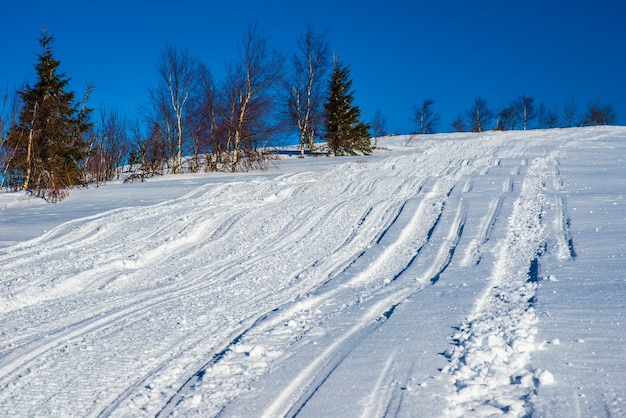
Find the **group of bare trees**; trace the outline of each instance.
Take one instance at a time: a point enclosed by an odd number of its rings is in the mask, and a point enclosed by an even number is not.
[[[167,45],[163,51],[159,67],[160,84],[150,89],[151,109],[147,114],[150,128],[143,139],[136,142],[133,157],[145,171],[151,173],[169,170],[174,173],[185,171],[236,171],[266,168],[275,157],[267,149],[273,139],[288,132],[298,132],[302,156],[306,149],[313,149],[316,136],[320,137],[323,118],[323,103],[326,94],[329,51],[325,35],[316,33],[310,26],[297,41],[297,50],[289,60],[269,46],[267,38],[261,33],[256,25],[251,25],[241,39],[239,59],[227,64],[225,78],[219,84],[213,79],[210,69],[189,53]]]
[[[137,178],[168,172],[175,173],[205,171],[242,171],[267,168],[275,158],[268,148],[274,139],[295,132],[299,135],[302,155],[315,147],[315,139],[321,137],[324,117],[323,104],[326,97],[330,64],[328,43],[324,34],[318,34],[309,26],[297,41],[297,49],[289,61],[281,54],[269,47],[268,40],[255,25],[251,25],[241,38],[239,45],[239,58],[227,64],[224,79],[216,83],[211,71],[203,62],[186,50],[180,50],[171,45],[164,46],[157,67],[159,83],[149,89],[149,104],[138,118],[132,119],[116,111],[101,110],[99,119],[87,136],[90,152],[85,164],[86,177],[92,182],[101,182],[121,177],[124,165],[128,171],[139,172]]]
[[[530,96],[522,95],[505,105],[499,107],[494,110],[488,107],[486,100],[480,97],[475,98],[473,105],[465,112],[465,119],[462,114],[452,122],[452,128],[458,132],[462,131],[481,132],[487,129],[501,130],[530,129],[532,123],[534,127],[541,129],[563,127],[610,125],[616,123],[616,115],[612,105],[595,101],[589,105],[586,112],[582,114],[578,113],[576,104],[573,98],[567,100],[564,104],[562,118],[560,118],[558,112],[549,108],[542,103],[537,106],[534,99]]]
[[[584,126],[610,125],[616,123],[616,114],[612,105],[596,101],[590,104],[585,113],[579,114],[575,100],[571,98],[565,101],[561,118],[558,112],[549,108],[542,103],[537,106],[533,97],[522,95],[495,109],[490,108],[484,98],[480,97],[475,98],[471,107],[461,114],[451,122],[452,129],[456,132],[482,132],[489,129],[500,130],[530,129],[534,127],[541,129],[548,128]],[[415,123],[416,133],[423,134],[434,133],[441,117],[433,110],[434,102],[431,98],[423,101],[422,105],[413,107],[411,119]]]
[[[85,178],[88,183],[95,183],[96,185],[113,179],[120,178],[124,166],[127,162],[130,150],[130,143],[129,122],[126,116],[117,111],[108,111],[102,108],[99,113],[99,119],[87,136],[87,141],[90,151],[87,155],[84,162]]]
[[[134,155],[143,169],[150,174],[167,170],[176,173],[203,169],[207,171],[236,171],[265,166],[270,156],[261,150],[278,128],[275,106],[277,95],[275,89],[282,72],[283,59],[278,53],[270,49],[266,40],[255,26],[251,26],[240,42],[240,59],[227,65],[225,80],[219,85],[214,81],[210,69],[187,51],[181,51],[169,45],[164,48],[158,68],[159,84],[150,89],[151,108],[147,114],[148,130],[144,137],[136,141]]]
[[[163,49],[157,67],[158,83],[149,89],[149,104],[132,118],[115,110],[99,109],[94,120],[86,120],[89,115],[94,116],[86,106],[86,100],[73,109],[73,92],[62,91],[66,81],[61,73],[51,80],[54,96],[62,99],[74,124],[68,127],[69,131],[48,131],[64,124],[61,110],[57,111],[42,98],[51,96],[43,90],[50,89],[39,70],[41,97],[32,95],[28,88],[12,93],[7,89],[0,103],[0,189],[15,180],[18,188],[30,189],[32,175],[55,174],[51,178],[62,180],[68,185],[103,182],[121,177],[124,168],[139,172],[140,177],[167,172],[226,171],[233,172],[267,168],[275,158],[269,147],[277,138],[298,133],[301,155],[314,149],[316,139],[322,138],[325,118],[324,102],[327,98],[331,65],[326,35],[317,33],[309,25],[297,41],[297,49],[289,59],[269,46],[268,40],[255,25],[250,25],[239,42],[239,57],[226,65],[224,78],[216,83],[210,69],[199,59],[187,51],[167,44]],[[65,147],[77,146],[72,155],[58,163],[66,166],[65,171],[31,164],[35,161],[51,161],[51,157],[37,156],[28,145],[54,138],[65,138]],[[60,62],[48,56],[50,39],[44,34],[44,53],[55,72]],[[53,152],[51,148],[40,146],[36,152]],[[56,123],[42,125],[39,120],[51,120]]]

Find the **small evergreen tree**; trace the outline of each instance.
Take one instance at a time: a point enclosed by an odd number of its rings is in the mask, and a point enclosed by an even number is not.
[[[43,30],[39,42],[43,51],[38,57],[38,63],[35,67],[38,79],[34,86],[27,85],[19,93],[22,103],[22,107],[17,125],[11,129],[4,144],[7,155],[11,156],[8,162],[8,171],[19,178],[22,190],[32,190],[37,195],[49,201],[57,201],[66,197],[68,187],[80,184],[84,181],[82,167],[89,147],[82,136],[92,126],[88,121],[90,110],[85,107],[88,90],[83,103],[74,103],[74,93],[65,91],[70,80],[62,73],[57,72],[60,62],[54,58],[51,47],[54,38]]]
[[[352,82],[349,72],[349,68],[335,59],[327,101],[324,105],[326,113],[326,130],[325,139],[335,155],[351,155],[359,153],[368,154],[372,153],[371,140],[369,133],[369,126],[360,120],[360,110],[358,106],[353,105],[354,93],[351,89]]]

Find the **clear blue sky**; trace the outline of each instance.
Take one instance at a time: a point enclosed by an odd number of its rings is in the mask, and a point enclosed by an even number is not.
[[[71,87],[80,97],[88,80],[97,83],[90,104],[94,107],[114,108],[133,114],[139,106],[148,104],[147,88],[157,84],[156,69],[163,46],[167,43],[189,51],[207,64],[218,81],[222,78],[225,62],[237,58],[237,45],[249,24],[254,23],[268,36],[273,47],[286,53],[294,50],[296,40],[310,23],[316,31],[328,31],[327,39],[332,50],[350,67],[358,104],[367,122],[378,108],[387,117],[389,131],[408,134],[415,128],[410,119],[412,106],[428,98],[435,99],[435,110],[442,114],[438,131],[449,131],[451,120],[471,106],[475,97],[482,96],[492,108],[524,94],[561,111],[565,100],[573,96],[581,112],[595,99],[612,104],[616,111],[618,124],[626,125],[626,3],[618,0],[572,1],[532,0],[514,1],[374,1],[370,0],[266,1],[135,0],[96,2],[65,0],[47,1],[6,1],[0,8],[2,19],[0,26],[0,89],[19,86],[25,81],[36,82],[34,67],[39,47],[37,41],[43,24],[55,37],[54,51],[63,71],[72,79]]]

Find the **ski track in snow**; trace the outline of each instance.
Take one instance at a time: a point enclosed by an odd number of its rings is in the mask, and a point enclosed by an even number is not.
[[[541,258],[550,252],[563,260],[577,258],[559,168],[559,151],[545,147],[540,136],[530,145],[512,136],[508,141],[493,133],[477,139],[427,143],[420,152],[403,151],[389,157],[338,164],[326,171],[285,174],[270,180],[261,178],[202,185],[181,198],[146,207],[122,208],[67,222],[34,239],[1,250],[0,313],[0,412],[10,415],[151,416],[228,416],[248,407],[233,401],[249,392],[255,381],[291,358],[290,350],[311,336],[323,336],[326,328],[337,332],[307,358],[308,364],[290,373],[255,412],[266,417],[306,415],[310,404],[362,343],[387,323],[399,306],[429,286],[440,286],[450,268],[486,272],[481,294],[450,336],[448,363],[438,377],[449,383],[442,416],[525,416],[532,411],[531,399],[540,385],[552,383],[551,372],[532,367],[531,354],[546,344],[535,340],[539,323],[533,306]],[[358,416],[401,415],[403,398],[389,386],[398,378],[410,379],[410,362],[395,350],[383,361],[379,376],[362,396]],[[472,199],[487,192],[490,198]],[[349,317],[347,326],[335,325]]]

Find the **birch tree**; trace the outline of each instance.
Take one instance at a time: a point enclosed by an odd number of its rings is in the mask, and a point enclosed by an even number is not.
[[[243,168],[251,168],[256,165],[263,167],[266,158],[258,152],[258,146],[267,144],[271,136],[273,127],[271,119],[275,96],[273,91],[281,77],[283,59],[277,53],[269,48],[267,40],[259,31],[256,25],[251,25],[242,39],[240,60],[228,67],[224,91],[227,128],[227,146],[232,173],[240,170],[242,163],[242,150],[246,160]]]
[[[486,128],[487,123],[491,120],[493,116],[491,110],[487,106],[486,100],[480,97],[475,98],[473,106],[467,111],[467,114],[471,129],[472,132],[476,132],[478,133],[483,132]]]
[[[315,33],[309,25],[306,31],[297,41],[298,51],[292,56],[292,74],[287,83],[289,116],[298,129],[301,158],[304,156],[306,146],[310,150],[314,150],[314,139],[321,122],[323,111],[324,90],[325,84],[323,79],[329,67],[330,61],[328,44],[324,35]]]
[[[184,131],[183,122],[186,116],[190,97],[195,90],[198,70],[198,61],[190,56],[187,51],[179,51],[170,45],[166,45],[162,53],[159,69],[159,75],[164,83],[166,96],[174,118],[175,142],[173,160],[173,173],[182,173],[182,154],[184,138]]]
[[[435,128],[440,119],[440,115],[433,110],[434,100],[430,99],[423,100],[422,106],[413,106],[413,115],[411,119],[418,126],[418,134],[431,134],[435,132]]]
[[[450,126],[453,128],[454,132],[465,132],[466,130],[466,126],[465,121],[462,115],[458,115],[451,123]]]
[[[153,106],[152,113],[148,113],[145,117],[145,123],[149,132],[145,138],[140,139],[140,143],[147,141],[152,143],[150,147],[141,146],[138,148],[158,148],[160,152],[151,154],[155,157],[158,156],[163,160],[159,162],[159,170],[152,173],[159,173],[166,169],[172,169],[171,164],[175,158],[176,154],[176,142],[174,128],[175,124],[176,126],[174,113],[170,104],[169,92],[165,84],[161,84],[149,90],[149,95]],[[151,161],[152,165],[156,165],[156,161]]]
[[[378,141],[380,137],[384,137],[388,134],[387,129],[387,119],[384,115],[381,109],[377,109],[377,110],[373,116],[370,124],[371,128],[375,141],[374,146],[378,146]]]
[[[198,92],[191,101],[191,110],[188,115],[188,124],[193,147],[192,158],[192,171],[196,171],[200,166],[200,155],[204,153],[205,159],[205,171],[218,171],[222,161],[223,145],[221,127],[219,115],[219,95],[217,90],[210,69],[203,64],[200,64],[198,74]]]
[[[122,115],[119,111],[108,111],[101,108],[99,114],[100,120],[90,143],[90,156],[85,165],[85,167],[91,181],[95,181],[96,183],[109,181],[119,177],[125,158],[130,151],[129,124],[127,118]]]
[[[2,101],[2,106],[0,110],[0,190],[4,187],[7,181],[8,165],[9,160],[15,151],[15,149],[9,150],[4,146],[7,139],[8,132],[17,124],[17,116],[21,105],[20,101],[20,97],[16,92],[10,93],[7,86]]]
[[[513,130],[521,119],[521,106],[519,101],[513,100],[507,105],[500,108],[496,115],[496,121],[494,129],[497,130]]]
[[[527,130],[527,126],[529,121],[535,118],[534,99],[528,96],[521,96],[518,100],[520,104],[521,118],[523,125],[523,130]]]

